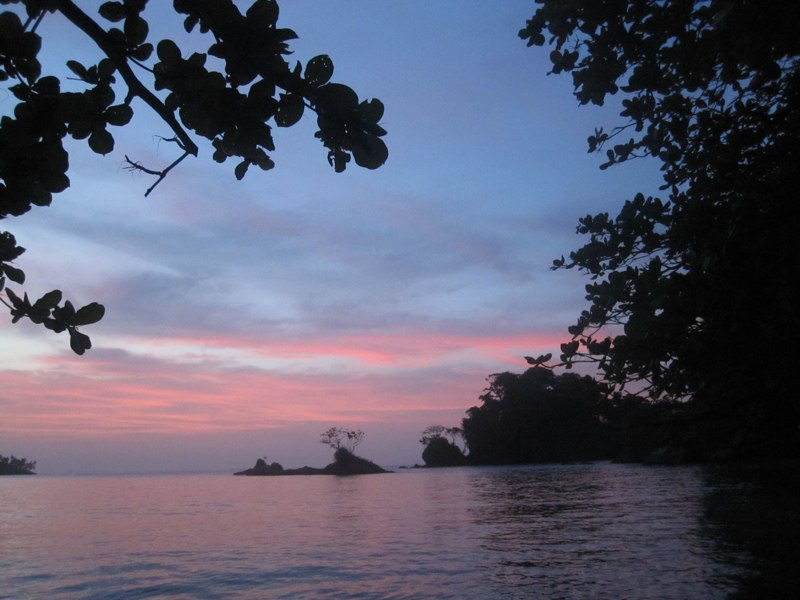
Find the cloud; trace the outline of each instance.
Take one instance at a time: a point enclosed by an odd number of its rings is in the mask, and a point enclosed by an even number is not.
[[[284,426],[292,423],[391,420],[395,414],[404,419],[409,414],[456,410],[463,411],[476,396],[482,380],[474,368],[454,366],[338,373],[292,373],[253,367],[227,365],[218,359],[203,357],[184,357],[180,359],[160,359],[120,350],[98,350],[85,360],[75,362],[67,354],[43,359],[34,370],[4,370],[0,375],[4,398],[3,432],[87,437],[139,433],[189,433],[233,431]]]

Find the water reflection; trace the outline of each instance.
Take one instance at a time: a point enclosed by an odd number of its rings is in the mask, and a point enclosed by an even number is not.
[[[730,597],[737,599],[761,598],[794,600],[800,593],[800,493],[800,477],[795,466],[778,464],[741,467],[716,467],[706,469],[705,474],[708,484],[708,491],[703,500],[703,521],[709,535],[716,541],[717,559],[739,564],[738,588]]]
[[[646,467],[633,465],[589,464],[513,467],[416,470],[389,475],[358,477],[240,478],[208,476],[117,478],[40,478],[6,481],[0,487],[0,598],[36,597],[83,598],[131,597],[444,598],[790,598],[798,586],[798,504],[787,486],[772,486],[720,470],[686,467]]]
[[[581,465],[505,468],[475,475],[472,482],[479,501],[471,513],[476,524],[486,526],[482,544],[497,560],[490,573],[491,580],[512,592],[523,588],[539,597],[649,598],[725,598],[736,589],[739,564],[716,560],[712,553],[714,542],[707,534],[711,531],[700,526],[698,515],[706,489],[706,483],[700,469],[681,467],[651,468],[627,465]]]

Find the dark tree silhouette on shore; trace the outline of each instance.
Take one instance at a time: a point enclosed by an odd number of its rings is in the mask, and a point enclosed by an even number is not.
[[[36,461],[29,461],[23,458],[18,458],[12,455],[7,457],[7,456],[0,455],[0,475],[24,475],[35,474]]]
[[[503,464],[571,461],[611,458],[613,451],[609,417],[614,405],[609,398],[606,387],[590,377],[569,373],[557,375],[551,370],[542,367],[528,369],[523,375],[506,372],[489,376],[489,386],[480,397],[482,404],[469,409],[463,421],[464,434],[471,462],[478,464]]]
[[[604,381],[615,390],[630,387],[657,400],[689,400],[695,424],[706,423],[696,433],[728,446],[729,457],[800,452],[800,403],[787,375],[799,369],[798,353],[791,350],[800,322],[792,285],[800,278],[798,204],[800,144],[800,2],[759,3],[742,0],[712,0],[708,2],[630,0],[621,2],[544,0],[519,35],[531,45],[551,44],[552,73],[571,73],[578,103],[602,105],[609,95],[622,94],[622,122],[608,129],[599,127],[588,139],[589,152],[604,152],[603,169],[642,157],[660,160],[665,199],[636,194],[614,218],[605,213],[583,217],[576,231],[589,237],[585,246],[554,262],[554,268],[578,268],[591,278],[586,288],[589,305],[569,331],[573,339],[561,345],[561,363],[567,367],[586,360],[596,365]],[[527,357],[532,365],[548,364],[549,357]]]
[[[195,138],[207,139],[217,163],[235,159],[234,177],[241,180],[252,165],[264,170],[274,168],[272,126],[289,127],[298,122],[306,110],[316,113],[319,139],[327,151],[328,163],[340,173],[352,159],[359,166],[374,170],[384,163],[389,153],[381,138],[386,132],[379,124],[384,108],[378,99],[360,101],[356,92],[346,85],[332,82],[333,62],[324,53],[303,64],[291,65],[286,59],[295,31],[277,26],[279,8],[275,0],[255,0],[243,15],[232,0],[174,0],[175,27],[206,38],[207,52],[185,55],[174,40],[164,39],[154,44],[148,39],[147,0],[106,1],[98,7],[99,19],[86,13],[71,0],[3,0],[2,5],[17,5],[0,14],[0,81],[5,82],[16,103],[12,114],[0,118],[0,219],[24,214],[33,206],[49,206],[54,196],[69,187],[69,156],[63,142],[66,137],[86,141],[91,151],[105,156],[116,148],[111,128],[129,125],[137,105],[144,105],[158,115],[168,132],[162,140],[174,145],[175,153],[169,165],[147,165],[125,155],[126,168],[154,177],[146,196],[182,161],[201,152]],[[6,279],[22,286],[26,274],[12,263],[25,251],[10,232],[0,233],[0,301],[10,309],[13,323],[24,317],[55,332],[69,332],[71,349],[81,355],[92,346],[89,337],[78,328],[102,320],[105,308],[96,302],[77,309],[56,289],[35,300],[5,287]],[[45,40],[37,33],[41,21],[56,12],[80,35],[88,37],[96,46],[98,63],[86,65],[66,57],[65,73],[44,73],[38,56]],[[80,81],[83,89],[76,92],[62,90],[64,78]],[[216,71],[209,56],[222,61],[224,67]]]

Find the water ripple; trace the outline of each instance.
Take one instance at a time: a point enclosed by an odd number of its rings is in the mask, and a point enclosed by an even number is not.
[[[3,482],[0,492],[0,598],[482,598],[726,598],[768,588],[776,598],[791,584],[764,583],[760,574],[773,570],[785,581],[790,570],[760,559],[735,527],[731,529],[729,499],[745,502],[751,487],[695,468],[600,464],[428,470],[364,477],[231,478],[222,476],[35,478]],[[786,501],[785,523],[794,505]]]

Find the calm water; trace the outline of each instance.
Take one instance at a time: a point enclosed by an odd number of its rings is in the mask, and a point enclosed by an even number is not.
[[[0,597],[5,598],[318,598],[693,598],[774,597],[793,587],[794,561],[783,548],[778,558],[766,556],[747,529],[748,518],[765,521],[758,508],[748,517],[742,499],[752,495],[749,486],[696,467],[646,467],[631,465],[593,464],[577,465],[399,471],[394,474],[341,478],[321,476],[273,478],[250,478],[215,475],[96,477],[0,477]],[[779,523],[764,547],[772,549],[785,528]]]

